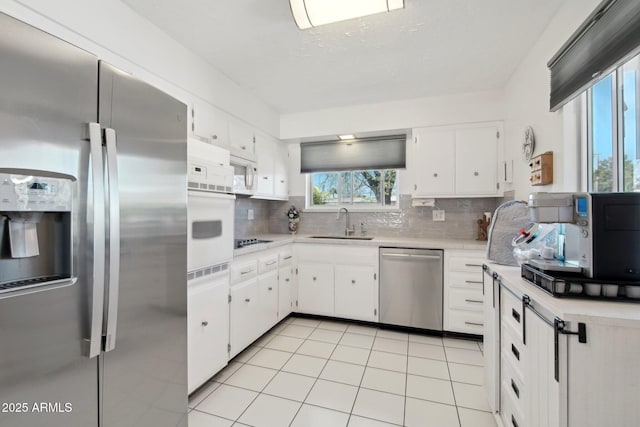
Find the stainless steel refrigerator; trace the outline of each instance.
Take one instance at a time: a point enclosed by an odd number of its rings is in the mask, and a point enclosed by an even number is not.
[[[186,105],[102,61],[91,54],[6,15],[0,13],[0,406],[0,427],[187,426],[186,243]]]

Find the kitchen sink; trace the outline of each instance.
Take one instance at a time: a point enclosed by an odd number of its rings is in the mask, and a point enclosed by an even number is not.
[[[352,240],[371,240],[375,237],[369,236],[342,236],[330,235],[332,236],[326,235],[316,235],[314,236],[310,236],[310,238],[325,239],[331,239]]]

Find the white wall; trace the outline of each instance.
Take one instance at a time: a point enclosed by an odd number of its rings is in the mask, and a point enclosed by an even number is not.
[[[290,140],[309,137],[334,135],[349,133],[381,131],[419,127],[502,120],[504,116],[504,101],[502,91],[494,91],[462,94],[362,105],[287,114],[283,114],[280,121],[281,139]]]
[[[275,136],[279,135],[279,114],[272,108],[235,83],[205,61],[190,51],[118,0],[22,0],[0,0],[0,11],[15,17],[72,43],[92,53],[118,67],[139,77],[188,104],[199,98],[267,133]]]
[[[516,198],[526,198],[531,191],[575,191],[581,189],[578,181],[580,161],[577,156],[580,140],[579,128],[574,116],[579,113],[573,105],[555,113],[549,112],[550,77],[547,62],[601,1],[599,0],[567,0],[549,24],[538,41],[513,74],[505,88],[505,109],[506,159],[514,161],[514,182],[507,190],[514,189]],[[532,126],[536,137],[535,155],[551,150],[554,154],[554,185],[532,187],[529,182],[529,166],[521,157],[521,145],[525,126]]]

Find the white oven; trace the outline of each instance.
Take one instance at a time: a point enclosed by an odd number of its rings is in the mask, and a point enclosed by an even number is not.
[[[232,261],[234,245],[234,209],[235,195],[225,194],[231,190],[233,171],[229,164],[229,151],[197,140],[189,140],[188,151],[189,167],[188,190],[188,271],[192,272]]]

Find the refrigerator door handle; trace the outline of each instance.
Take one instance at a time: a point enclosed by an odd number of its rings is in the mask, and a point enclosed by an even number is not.
[[[120,218],[119,195],[119,186],[117,160],[116,137],[115,129],[105,128],[105,139],[107,167],[109,203],[109,265],[108,304],[106,324],[106,335],[104,347],[105,352],[113,350],[116,344],[117,320],[119,292],[120,254]]]
[[[89,338],[84,340],[83,351],[84,355],[90,358],[97,357],[101,351],[104,296],[105,264],[105,231],[104,224],[105,204],[104,181],[101,128],[99,123],[88,123],[92,176],[92,197],[88,199],[88,211],[92,229],[93,262],[92,283],[92,294]]]

